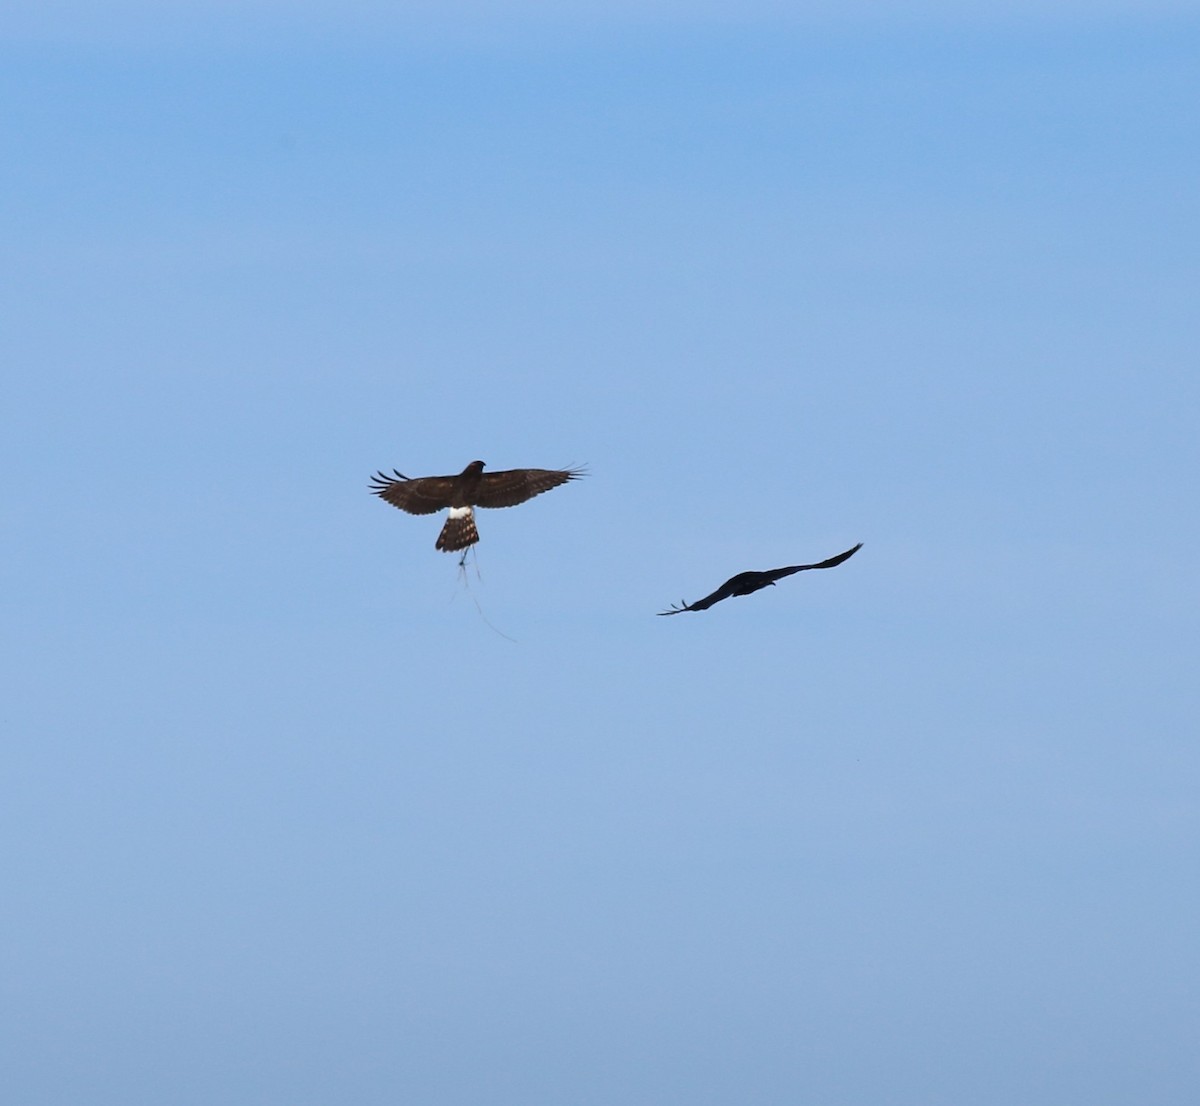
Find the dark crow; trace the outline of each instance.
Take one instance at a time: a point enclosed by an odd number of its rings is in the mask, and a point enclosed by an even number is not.
[[[832,568],[844,562],[862,547],[862,543],[858,543],[853,548],[819,563],[786,567],[767,571],[750,571],[741,573],[729,579],[715,591],[697,602],[689,604],[685,601],[657,614],[662,615],[672,615],[684,612],[705,610],[720,601],[733,596],[747,595],[769,586],[773,586],[777,580],[801,571]]]
[[[436,542],[436,549],[448,552],[464,550],[480,540],[474,519],[473,507],[498,508],[514,506],[544,492],[583,475],[583,469],[548,470],[544,469],[518,469],[484,473],[484,461],[473,461],[457,476],[409,478],[395,470],[392,478],[381,472],[372,477],[370,490],[392,505],[411,514],[431,514],[449,507],[449,516]]]

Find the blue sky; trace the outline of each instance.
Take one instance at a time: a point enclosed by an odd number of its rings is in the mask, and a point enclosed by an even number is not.
[[[5,697],[0,838],[6,1080],[21,1103],[837,1104],[1191,1104],[1200,1075],[1196,543],[1200,23],[1186,5],[778,5],[344,6],[304,4],[45,6],[0,21],[3,428]],[[465,574],[433,547],[440,520],[405,516],[367,494],[370,472],[453,473],[478,456],[492,467],[588,465],[589,477],[512,511],[481,512],[479,554]],[[743,570],[821,559],[863,541],[845,566],[670,620],[653,613]]]

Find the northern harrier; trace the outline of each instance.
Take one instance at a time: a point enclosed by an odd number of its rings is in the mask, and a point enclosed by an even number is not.
[[[483,474],[484,461],[473,461],[457,476],[409,478],[395,470],[392,478],[381,472],[372,477],[370,490],[391,505],[411,514],[431,514],[449,507],[449,516],[436,542],[436,549],[448,552],[463,550],[480,540],[474,519],[473,507],[498,508],[514,506],[544,492],[583,475],[583,470],[514,469]]]
[[[769,586],[773,586],[777,580],[804,570],[832,568],[844,562],[862,547],[862,543],[858,543],[853,548],[819,563],[786,567],[767,571],[750,571],[741,573],[729,579],[711,594],[691,604],[685,601],[664,611],[658,612],[659,615],[672,615],[684,612],[705,610],[720,601],[733,596],[747,595]]]

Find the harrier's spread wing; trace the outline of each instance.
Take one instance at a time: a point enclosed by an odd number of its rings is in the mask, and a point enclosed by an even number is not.
[[[474,505],[486,508],[502,508],[519,504],[537,495],[583,475],[582,469],[553,470],[539,469],[513,469],[482,474],[473,498]]]
[[[465,550],[480,540],[474,519],[474,507],[507,507],[519,504],[543,492],[583,475],[583,469],[548,470],[544,469],[517,469],[484,474],[484,461],[471,461],[458,476],[410,478],[394,469],[391,477],[380,471],[371,480],[370,490],[391,505],[413,514],[431,514],[449,507],[449,515],[435,544],[435,548],[448,552]]]
[[[371,478],[371,491],[390,504],[408,513],[417,514],[431,514],[449,506],[454,478],[443,476],[409,479],[393,469],[394,477],[389,477],[380,472]]]

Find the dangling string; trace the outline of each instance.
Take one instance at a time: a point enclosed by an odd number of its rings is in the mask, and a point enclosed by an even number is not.
[[[482,621],[495,633],[512,643],[517,644],[517,640],[504,633],[489,620],[483,611],[481,606],[470,587],[467,569],[468,554],[475,548],[474,544],[465,549],[458,563],[458,576],[463,588],[470,597]],[[474,566],[477,580],[482,580],[478,559],[478,555],[476,551]]]

